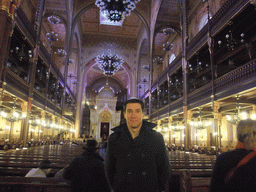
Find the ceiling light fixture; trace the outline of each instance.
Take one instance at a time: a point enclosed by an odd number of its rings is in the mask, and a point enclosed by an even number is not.
[[[60,57],[63,57],[67,55],[66,51],[63,49],[58,49],[57,52],[54,53],[56,54]]]
[[[173,48],[173,44],[169,42],[167,42],[163,44],[163,50],[168,51],[172,50]]]
[[[122,20],[126,17],[124,16],[129,16],[132,10],[133,11],[136,7],[136,3],[140,2],[140,0],[96,0],[95,5],[97,5],[103,13],[107,15],[108,19],[111,21],[117,22]]]
[[[48,21],[53,24],[59,24],[60,22],[60,18],[54,15],[50,15],[52,16],[47,17]]]
[[[98,66],[103,72],[103,74],[107,76],[111,76],[115,75],[115,74],[121,67],[124,62],[124,60],[116,54],[112,56],[111,51],[112,50],[108,50],[108,54],[107,55],[103,54],[102,55],[98,55],[95,60],[97,62]]]
[[[170,35],[174,33],[175,30],[172,28],[168,27],[163,29],[163,33],[166,35]]]

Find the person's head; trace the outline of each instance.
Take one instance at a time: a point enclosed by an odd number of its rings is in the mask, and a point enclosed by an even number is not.
[[[144,115],[144,105],[143,101],[140,100],[136,98],[131,98],[125,102],[123,107],[124,117],[126,120],[127,125],[129,129],[134,129],[141,128],[142,122]]]
[[[246,148],[250,150],[251,149],[256,148],[256,121],[254,120],[248,119],[246,120],[242,120],[238,123],[237,128],[237,135],[238,141],[239,141],[245,144]]]
[[[88,152],[94,152],[98,150],[99,149],[98,144],[98,142],[96,140],[92,139],[89,140],[88,139],[86,145],[83,149]]]
[[[46,173],[46,175],[50,173],[51,169],[51,162],[48,160],[44,160],[40,163],[39,168]]]

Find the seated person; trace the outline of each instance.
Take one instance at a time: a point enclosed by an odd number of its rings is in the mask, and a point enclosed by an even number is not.
[[[50,165],[51,167],[51,162],[48,160],[44,160],[39,164],[41,165],[37,168],[33,168],[24,176],[27,177],[37,177],[46,178],[48,174],[49,174],[51,170]]]

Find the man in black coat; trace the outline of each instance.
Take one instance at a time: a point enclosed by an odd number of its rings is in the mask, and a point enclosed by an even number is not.
[[[98,153],[97,141],[95,140],[88,140],[85,148],[85,152],[80,156],[76,158],[71,162],[69,166],[64,169],[63,177],[66,179],[71,180],[71,191],[74,192],[110,192],[110,187],[109,185],[105,174],[103,162],[104,160]]]
[[[154,130],[153,129],[157,125],[143,120],[144,114],[144,105],[141,100],[134,98],[126,101],[124,104],[124,116],[126,120],[126,124],[124,124],[112,129],[114,132],[109,136],[105,162],[105,170],[110,183],[115,192],[159,192],[164,191],[165,185],[169,178],[169,162],[165,145],[162,135]]]

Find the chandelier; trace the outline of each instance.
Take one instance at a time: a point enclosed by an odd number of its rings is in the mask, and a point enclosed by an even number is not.
[[[172,125],[168,127],[175,132],[180,132],[185,129],[185,126],[183,125],[179,125],[179,122],[178,121],[176,122]]]
[[[241,120],[240,115],[240,109],[239,102],[239,98],[237,95],[236,101],[237,99],[237,104],[235,114],[234,113],[233,118],[229,115],[226,116],[228,122],[234,125],[239,124],[237,123]]]
[[[59,24],[60,22],[60,18],[54,15],[50,15],[52,16],[47,17],[48,21],[53,24]]]
[[[17,98],[14,98],[14,104],[10,113],[5,112],[3,109],[1,110],[0,114],[3,118],[12,123],[17,121],[19,120],[23,120],[26,116],[26,114],[24,113],[17,112],[16,108],[16,104]]]
[[[60,57],[63,57],[67,55],[66,51],[63,49],[58,49],[57,52],[54,53],[56,54]]]
[[[170,35],[174,33],[175,30],[172,28],[168,27],[163,29],[163,33],[166,35]]]
[[[46,33],[46,36],[49,41],[52,42],[58,41],[58,34],[53,31],[49,32],[51,33]]]
[[[132,10],[133,11],[136,7],[136,3],[137,3],[141,0],[96,0],[95,5],[100,8],[101,12],[105,13],[110,21],[112,21],[117,22],[122,20],[126,17],[124,16],[129,16]]]
[[[245,43],[244,36],[246,35],[243,33],[241,33],[240,36],[241,39],[235,38],[234,32],[233,31],[231,27],[233,23],[232,21],[229,21],[228,24],[230,28],[228,32],[225,36],[226,39],[222,41],[224,41],[224,46],[225,44],[229,51],[232,50],[234,50],[235,46],[239,43],[240,40],[241,43]],[[220,48],[221,47],[223,43],[221,40],[218,40],[218,44]]]
[[[165,43],[163,45],[163,50],[168,51],[172,50],[173,48],[173,44],[169,42]]]
[[[21,47],[17,46],[16,48],[15,46],[15,51],[16,55],[20,61],[21,61],[32,58],[33,56],[32,50],[28,49],[25,44],[22,44]],[[14,51],[12,48],[10,51],[11,55],[12,53],[13,55]]]
[[[201,108],[199,108],[199,118],[198,122],[191,121],[190,124],[192,126],[196,128],[197,129],[202,130],[207,128],[211,126],[212,124],[212,122],[210,121],[204,121],[204,122],[202,121]]]
[[[158,64],[158,65],[163,63],[163,58],[161,57],[155,57],[153,60],[154,63]]]
[[[37,126],[41,125],[41,120],[38,118],[36,117],[34,118],[30,120],[29,119],[29,123],[33,126]]]
[[[112,51],[108,50],[108,54],[106,56],[105,54],[99,55],[95,59],[98,64],[98,68],[99,66],[100,70],[102,70],[104,75],[109,76],[113,76],[121,67],[124,62],[124,60],[116,54],[112,56],[111,52]]]

